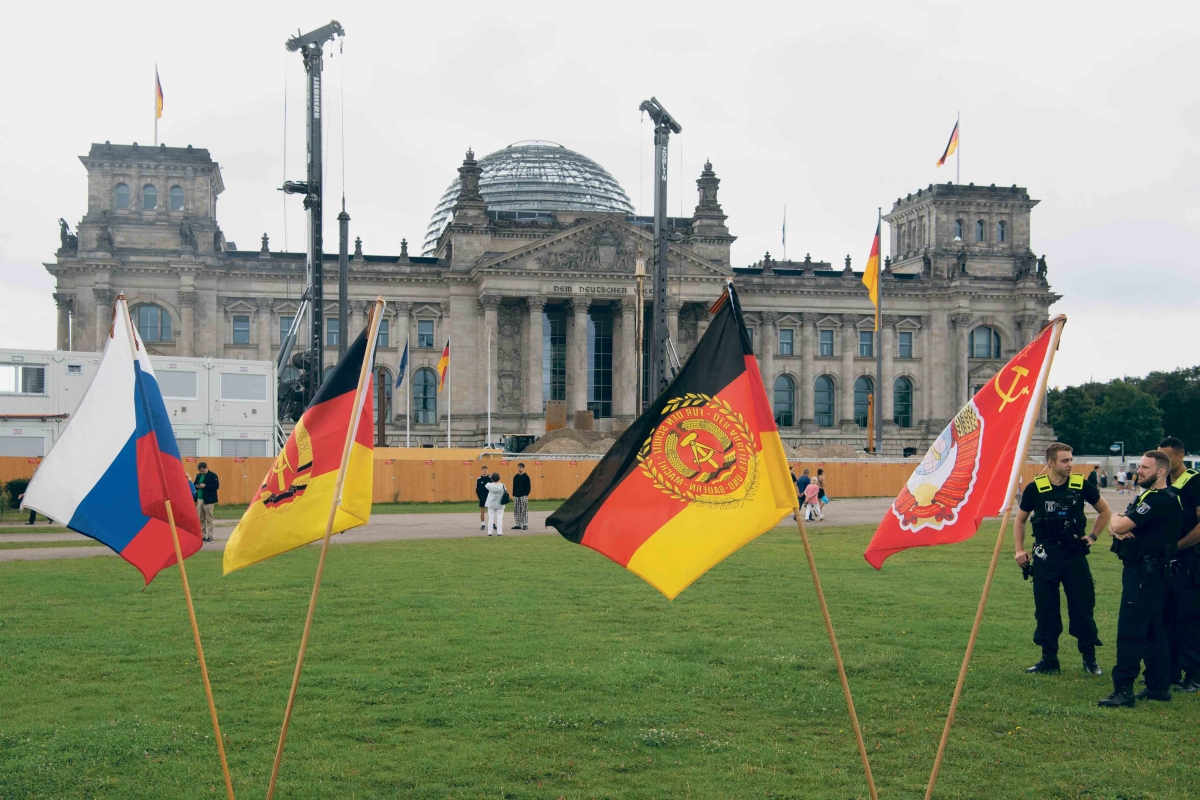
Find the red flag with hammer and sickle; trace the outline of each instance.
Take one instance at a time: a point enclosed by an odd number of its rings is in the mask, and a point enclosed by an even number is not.
[[[1039,409],[1032,403],[1047,379],[1056,330],[1066,319],[1058,316],[983,385],[942,431],[886,513],[863,557],[878,570],[888,556],[908,548],[961,542],[973,536],[984,518],[1002,514],[1010,501],[1009,490],[1025,458],[1029,436]]]

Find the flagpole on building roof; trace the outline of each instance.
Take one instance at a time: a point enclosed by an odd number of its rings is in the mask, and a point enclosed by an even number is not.
[[[960,113],[956,111],[956,124],[955,128],[957,132],[957,142],[955,150],[956,154],[956,184],[961,183],[961,138]]]
[[[883,428],[882,399],[885,388],[883,384],[882,365],[882,303],[883,299],[882,264],[881,207],[877,207],[877,230],[880,234],[879,253],[875,268],[878,274],[876,287],[877,295],[874,348],[876,357],[876,375],[875,432],[874,452],[878,454],[882,450]]]
[[[364,355],[354,399],[353,411],[347,430],[315,577],[291,686],[266,796],[267,800],[273,797],[301,673],[325,564],[337,511],[341,503],[346,474],[360,419],[366,386],[372,371],[377,340],[384,304],[383,299],[380,295],[374,303],[368,323],[367,349]]]
[[[1040,413],[1050,370],[1066,320],[1066,316],[1060,315],[1049,323],[1054,326],[1053,338],[1049,345],[1047,360],[1039,375],[1038,383],[1028,410],[1010,474],[1004,504],[1004,512],[968,643],[925,794],[925,800],[931,800],[945,752],[949,734],[955,718],[956,711],[964,686],[969,665],[989,595],[990,589],[1011,516],[1015,489],[1021,474],[1021,465],[1025,462],[1033,428]]]
[[[170,498],[164,498],[164,504],[184,594],[212,723],[227,793],[228,800],[235,800],[230,773],[225,752],[213,695],[192,598],[186,573],[185,562],[180,543]],[[125,301],[125,296],[121,293],[116,302],[123,311],[121,315],[126,328],[135,364],[138,360],[137,346],[132,324]],[[159,480],[162,487],[166,488],[167,482],[162,472],[162,461],[156,456],[155,460],[159,468]],[[148,413],[147,420],[153,420]]]

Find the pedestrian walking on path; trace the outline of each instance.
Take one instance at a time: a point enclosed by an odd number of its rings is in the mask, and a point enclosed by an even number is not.
[[[485,505],[487,512],[487,535],[503,536],[503,522],[504,506],[510,500],[507,489],[500,479],[499,473],[492,473],[486,487],[487,496],[485,500]]]
[[[201,524],[203,542],[213,542],[214,509],[218,502],[219,479],[216,473],[209,470],[206,462],[199,462],[197,466],[198,472],[194,481],[196,492],[197,511]]]
[[[517,472],[513,479],[512,495],[514,499],[514,529],[528,530],[528,510],[529,496],[531,492],[531,478],[524,472],[524,463],[518,463]]]
[[[480,530],[484,530],[487,522],[487,513],[486,504],[488,493],[486,486],[491,480],[488,470],[487,465],[481,465],[481,472],[476,481],[476,492],[479,503],[480,517]]]

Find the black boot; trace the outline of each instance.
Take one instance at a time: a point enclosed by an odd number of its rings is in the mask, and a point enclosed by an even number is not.
[[[1098,702],[1098,705],[1102,707],[1133,707],[1137,704],[1131,686],[1125,686],[1123,687],[1115,687],[1113,693]]]
[[[1134,697],[1138,700],[1152,700],[1166,702],[1170,702],[1172,698],[1172,694],[1170,690],[1154,690],[1147,688],[1140,692]]]
[[[1044,654],[1041,660],[1036,664],[1026,669],[1026,672],[1030,674],[1058,674],[1060,671],[1060,665],[1056,656],[1051,656]]]
[[[1088,673],[1095,676],[1099,676],[1103,675],[1103,671],[1099,666],[1094,652],[1082,654],[1083,669]]]

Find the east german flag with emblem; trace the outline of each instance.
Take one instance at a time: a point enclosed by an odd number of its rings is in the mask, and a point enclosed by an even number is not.
[[[568,540],[589,547],[634,572],[671,599],[718,562],[775,525],[796,506],[796,493],[734,289],[731,284],[716,305],[712,322],[681,371],[649,408],[625,431],[576,492],[547,521]]]
[[[1012,500],[1007,494],[1022,466],[1028,446],[1028,438],[1039,409],[1032,399],[1040,395],[1048,376],[1056,330],[1066,322],[1061,315],[1047,324],[1031,343],[1022,349],[975,394],[941,432],[884,516],[863,557],[878,570],[886,558],[907,548],[962,542],[974,535],[985,517],[1002,515]]]
[[[260,488],[228,541],[222,562],[225,574],[323,538],[349,426],[356,425],[340,503],[335,515],[334,534],[368,523],[371,509],[373,473],[373,394],[371,380],[367,381],[360,409],[356,411],[354,402],[364,359],[373,360],[373,346],[368,350],[366,329],[353,342],[303,414],[261,484]]]

